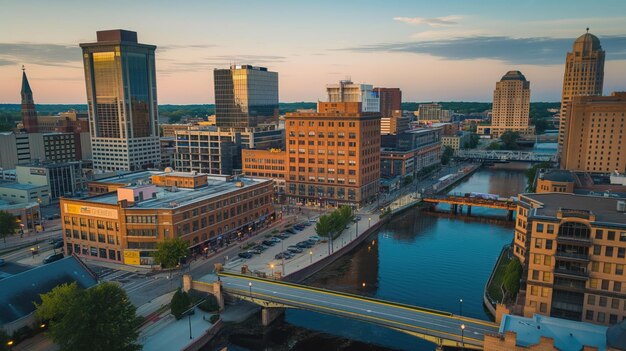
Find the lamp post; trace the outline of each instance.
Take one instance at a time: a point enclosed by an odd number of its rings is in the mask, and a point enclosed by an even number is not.
[[[309,251],[310,261],[311,265],[312,263],[312,258],[313,252],[311,251]]]
[[[281,247],[282,259],[281,257],[282,263],[282,275],[284,278],[285,274],[285,269],[284,248],[284,241],[285,240],[281,239]]]
[[[272,278],[274,275],[274,269],[275,265],[274,264],[270,264],[270,266],[272,270]]]
[[[369,217],[368,220],[369,227],[371,227],[371,217]]]
[[[463,350],[464,348],[464,333],[465,325],[463,324],[461,324],[461,346]]]
[[[250,298],[252,299],[252,282],[249,282],[248,286],[249,285]]]
[[[9,340],[7,343],[7,345],[9,348],[9,350],[12,350],[12,345],[13,347],[14,342],[13,340]]]
[[[359,222],[357,219],[356,224],[356,230],[355,239],[358,238],[359,234],[358,226]],[[351,236],[350,239],[351,240],[352,240]]]
[[[462,316],[463,314],[462,315],[463,310],[462,309],[463,303],[463,299],[461,299],[459,300],[460,306],[460,314],[458,315]]]

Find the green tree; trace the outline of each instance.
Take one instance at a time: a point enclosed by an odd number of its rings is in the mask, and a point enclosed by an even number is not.
[[[16,217],[8,212],[0,211],[0,236],[6,244],[6,237],[10,235],[14,235],[16,231],[19,227]]]
[[[323,237],[329,237],[332,230],[333,230],[332,223],[330,216],[331,215],[322,215],[318,220],[316,223],[315,227],[315,231],[318,236]]]
[[[120,351],[133,351],[141,349],[141,345],[136,343],[141,318],[136,316],[136,309],[130,302],[124,290],[120,287],[111,283],[104,283],[87,290],[81,290],[69,287],[42,295],[42,303],[37,306],[37,315],[49,317],[50,334],[54,342],[60,346],[61,350]],[[59,304],[59,298],[68,294],[75,294],[75,299],[64,301],[60,306],[49,306],[49,304]],[[55,296],[45,296],[51,294]]]
[[[442,165],[447,165],[450,161],[454,154],[454,149],[449,146],[445,146],[442,154],[441,161]]]
[[[480,139],[480,138],[477,134],[473,133],[470,136],[469,140],[463,145],[463,149],[464,148],[472,149],[477,147],[479,143]]]
[[[500,150],[501,148],[500,143],[496,141],[492,141],[486,148],[488,150]]]
[[[172,239],[167,239],[157,244],[157,250],[154,254],[154,259],[156,263],[161,265],[165,268],[170,268],[170,277],[172,272],[171,270],[179,264],[180,260],[188,255],[188,243],[181,238],[177,237]]]
[[[184,312],[189,309],[191,304],[189,296],[186,292],[183,292],[179,287],[171,299],[171,305],[170,303],[171,312],[175,317],[178,320],[182,318]]]
[[[59,321],[64,317],[68,310],[66,304],[67,301],[72,301],[77,300],[81,293],[80,289],[78,287],[76,282],[69,284],[62,284],[55,287],[48,293],[39,295],[43,301],[39,304],[35,303],[36,309],[36,315],[40,320],[53,321]]]
[[[535,181],[536,179],[536,175],[539,169],[548,169],[552,167],[552,165],[548,162],[543,162],[538,164],[537,164],[526,170],[527,184],[526,191],[531,192],[535,192],[536,190],[536,185]]]
[[[521,137],[520,132],[506,131],[500,136],[500,140],[502,141],[504,148],[504,149],[511,150],[515,150],[519,148],[517,144],[517,142]]]
[[[520,281],[523,269],[518,259],[515,258],[509,262],[505,270],[505,274],[503,280],[503,284],[506,291],[506,295],[510,298],[516,296],[519,290],[520,286]]]

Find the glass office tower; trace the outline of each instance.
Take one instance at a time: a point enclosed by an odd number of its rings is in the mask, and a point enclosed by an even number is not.
[[[137,32],[122,30],[97,31],[97,42],[81,44],[84,64],[94,168],[101,171],[134,170],[156,167],[160,164],[157,99],[156,93],[155,54],[156,46],[137,43]]]
[[[278,119],[278,73],[267,71],[267,68],[248,65],[234,65],[227,69],[214,69],[214,75],[216,114],[216,123],[218,127],[238,128],[256,127],[261,124],[270,123],[276,123]]]

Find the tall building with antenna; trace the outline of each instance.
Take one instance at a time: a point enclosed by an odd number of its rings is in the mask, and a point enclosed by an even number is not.
[[[603,92],[603,85],[605,53],[601,46],[600,41],[597,37],[589,33],[589,28],[587,28],[587,32],[576,39],[573,45],[572,51],[567,53],[564,73],[561,105],[560,114],[559,137],[558,142],[559,152],[562,152],[567,124],[567,108],[569,104],[574,96],[600,96]]]
[[[155,66],[155,46],[138,43],[136,32],[120,30],[97,31],[97,42],[80,44],[83,51],[83,59],[84,65],[94,169],[106,172],[125,170],[133,171],[158,166],[160,162],[160,154]]]

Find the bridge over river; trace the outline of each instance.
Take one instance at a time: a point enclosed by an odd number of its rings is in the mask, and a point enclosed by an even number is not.
[[[302,309],[359,320],[394,329],[432,342],[441,347],[461,347],[479,350],[483,347],[484,335],[489,334],[498,334],[498,325],[491,322],[461,316],[446,312],[408,305],[367,297],[274,280],[259,278],[252,276],[221,272],[219,276],[220,282],[215,282],[208,278],[193,282],[194,288],[199,285],[219,285],[222,293],[255,303],[263,307],[264,315],[273,309],[292,308]]]

